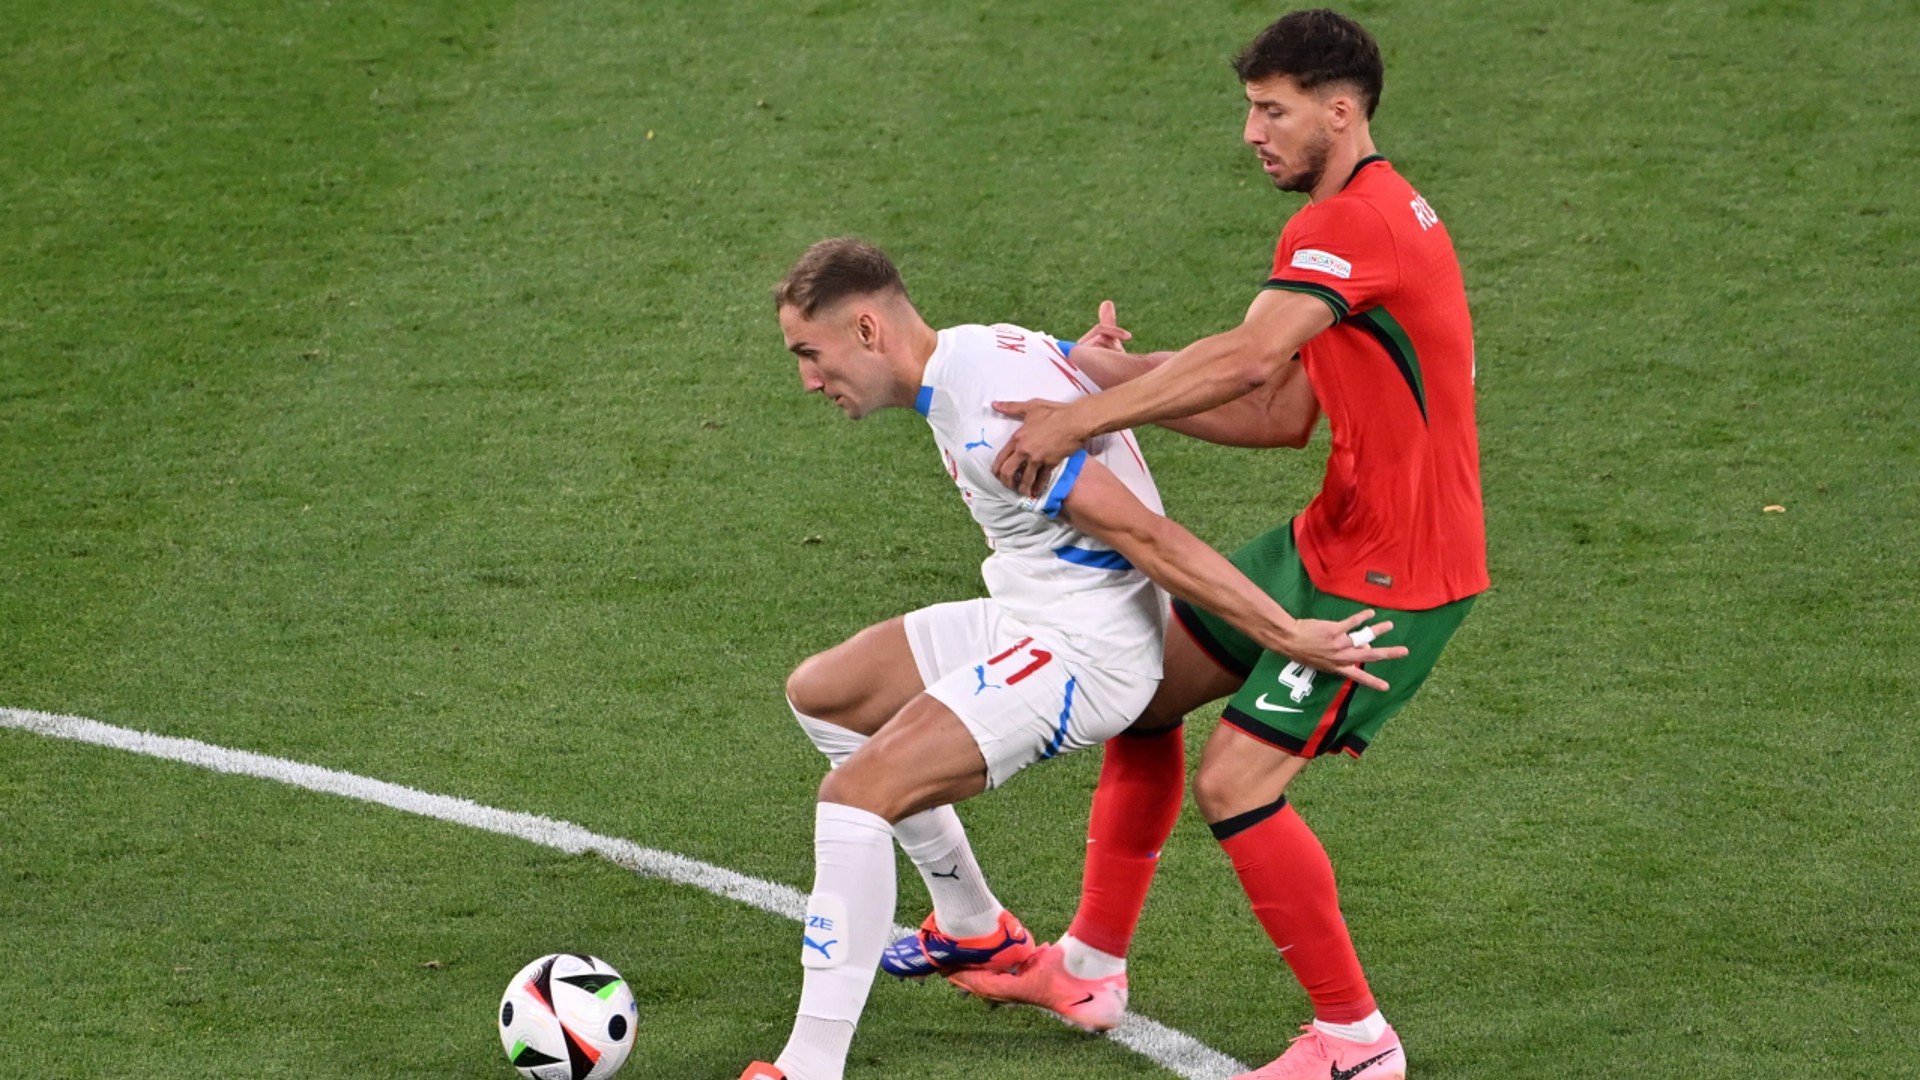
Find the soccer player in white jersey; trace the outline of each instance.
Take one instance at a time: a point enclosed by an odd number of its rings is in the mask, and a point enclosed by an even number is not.
[[[1404,649],[1355,644],[1370,610],[1339,622],[1294,619],[1217,553],[1161,514],[1157,491],[1131,432],[1106,435],[1057,465],[1038,497],[1016,495],[992,475],[996,450],[1018,423],[993,411],[992,401],[1079,397],[1091,389],[1052,337],[1008,325],[968,325],[935,332],[917,313],[891,260],[870,244],[842,237],[813,245],[774,292],[779,320],[807,391],[823,393],[854,419],[887,407],[913,407],[928,420],[949,474],[993,551],[981,569],[990,597],[925,608],[874,626],[799,665],[785,687],[796,720],[833,765],[819,791],[815,836],[816,876],[803,927],[803,990],[791,1037],[775,1063],[751,1063],[741,1080],[843,1080],[848,1049],[882,955],[896,973],[923,974],[952,966],[1003,969],[1032,956],[1036,945],[988,887],[951,805],[1000,784],[1031,763],[1105,741],[1130,726],[1159,683],[1166,590],[1220,614],[1261,643],[1315,667],[1377,686],[1357,665],[1399,656]],[[936,908],[921,932],[886,949],[896,897],[892,842],[897,838],[926,881]]]

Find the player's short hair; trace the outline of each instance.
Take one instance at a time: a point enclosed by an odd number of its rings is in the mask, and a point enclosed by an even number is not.
[[[1361,96],[1366,115],[1371,120],[1383,89],[1384,67],[1377,41],[1353,19],[1328,9],[1291,11],[1267,27],[1233,59],[1233,67],[1244,84],[1284,75],[1292,79],[1303,91],[1312,91],[1324,85],[1343,82],[1352,84]]]
[[[775,288],[773,294],[776,310],[791,307],[809,319],[818,311],[852,297],[894,294],[905,300],[907,293],[902,277],[891,259],[876,246],[854,237],[838,237],[817,242],[804,253]]]

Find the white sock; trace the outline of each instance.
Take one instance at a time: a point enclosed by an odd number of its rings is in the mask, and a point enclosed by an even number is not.
[[[1069,934],[1062,937],[1060,945],[1063,950],[1063,963],[1069,974],[1080,979],[1099,979],[1125,974],[1127,959],[1097,950]]]
[[[892,829],[902,848],[915,864],[934,902],[936,922],[942,933],[961,939],[991,933],[998,925],[998,917],[1004,909],[987,884],[956,811],[949,805],[928,810],[897,822]]]
[[[986,882],[956,812],[950,805],[925,811],[896,823],[892,829],[902,848],[917,867],[933,901],[937,924],[943,933],[956,937],[972,937],[994,931],[1002,906]],[[868,741],[868,737],[800,712],[788,702],[798,723],[835,769]]]
[[[1320,1031],[1337,1038],[1363,1045],[1376,1042],[1386,1034],[1388,1026],[1381,1012],[1376,1009],[1373,1013],[1359,1021],[1348,1024],[1333,1024],[1316,1019],[1312,1025]]]
[[[846,1056],[892,925],[896,895],[891,828],[882,817],[851,806],[822,802],[816,806],[816,875],[803,930],[803,987],[796,1021],[790,1039],[775,1064],[796,1080],[843,1080]]]
[[[843,1080],[845,1064],[856,1025],[848,1022],[822,1019],[801,1015],[796,1018],[789,1042],[775,1063],[789,1080]]]

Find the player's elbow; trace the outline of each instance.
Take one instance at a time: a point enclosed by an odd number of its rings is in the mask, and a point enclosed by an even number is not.
[[[1265,388],[1278,374],[1279,366],[1269,363],[1266,357],[1258,354],[1239,356],[1229,370],[1229,376],[1236,398]]]
[[[1241,395],[1267,387],[1284,372],[1293,355],[1292,349],[1278,349],[1262,336],[1242,327],[1230,332],[1233,336],[1230,360],[1225,366],[1228,375]]]

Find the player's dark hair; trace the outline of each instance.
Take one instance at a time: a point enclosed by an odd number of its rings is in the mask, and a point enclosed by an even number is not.
[[[773,296],[776,309],[791,307],[807,318],[848,298],[893,293],[906,299],[907,293],[899,271],[887,255],[874,245],[853,237],[838,237],[814,243],[799,259],[775,288]]]
[[[1233,59],[1233,66],[1243,84],[1285,75],[1293,80],[1303,91],[1311,91],[1328,84],[1345,82],[1353,85],[1361,97],[1366,116],[1371,120],[1383,89],[1384,67],[1378,44],[1370,34],[1351,18],[1326,8],[1290,12],[1267,27]]]

